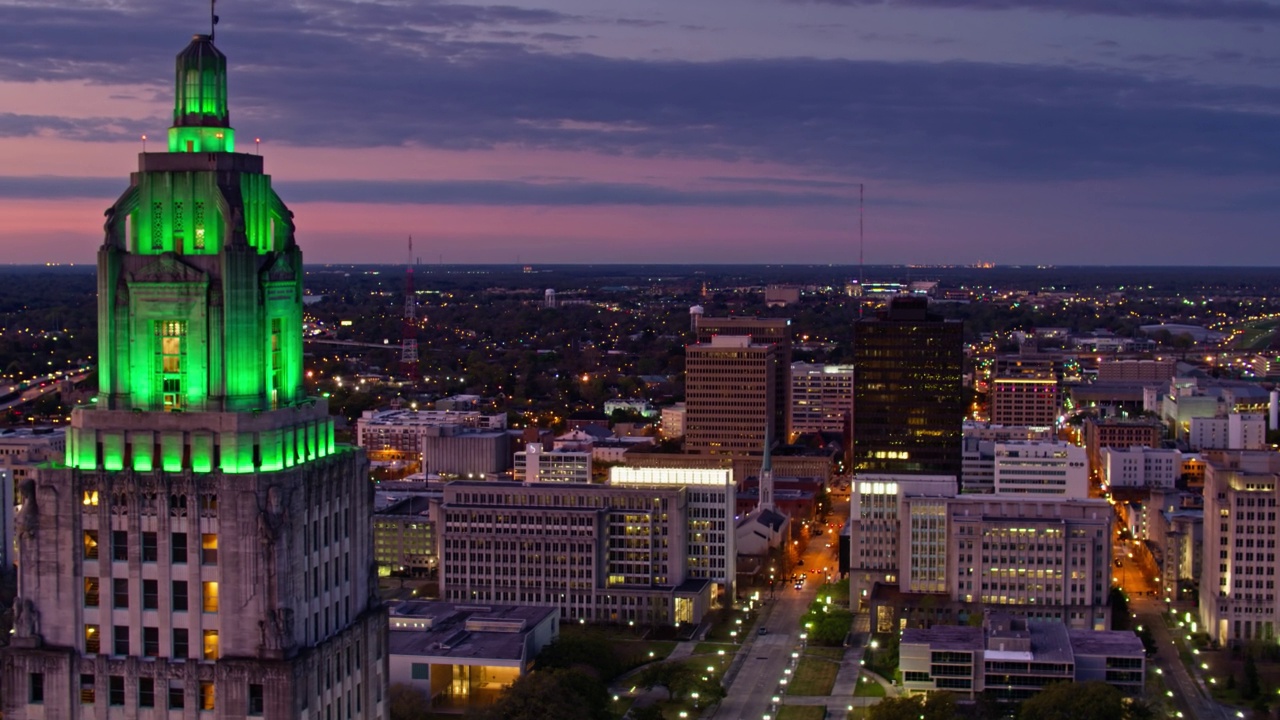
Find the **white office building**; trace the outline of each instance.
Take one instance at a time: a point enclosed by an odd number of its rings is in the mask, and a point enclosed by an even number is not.
[[[1066,442],[1009,442],[995,444],[994,493],[1002,495],[1017,495],[1040,496],[1054,495],[1072,498],[1084,498],[1088,496],[1088,472],[1087,457],[1084,449]]]
[[[736,506],[736,490],[731,469],[715,469],[631,467],[615,467],[610,469],[610,485],[630,487],[643,486],[686,487],[688,527],[686,537],[688,577],[706,579],[716,583],[727,598],[733,598],[737,551],[735,546],[734,517]]]
[[[593,453],[589,451],[558,451],[545,449],[541,443],[529,443],[524,451],[514,453],[514,480],[525,482],[568,482],[587,483],[591,482]]]
[[[1174,487],[1177,480],[1182,475],[1183,457],[1180,450],[1137,446],[1126,448],[1105,448],[1101,450],[1102,460],[1102,475],[1104,483],[1110,487],[1145,487],[1166,489]]]

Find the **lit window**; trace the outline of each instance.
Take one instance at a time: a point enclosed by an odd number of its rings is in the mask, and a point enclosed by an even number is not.
[[[203,659],[213,661],[219,658],[218,630],[205,630],[203,636]]]
[[[202,582],[202,608],[204,612],[213,613],[218,612],[218,595],[219,591],[217,582],[210,581]]]

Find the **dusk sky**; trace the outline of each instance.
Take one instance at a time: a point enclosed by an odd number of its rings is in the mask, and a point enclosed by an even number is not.
[[[229,58],[231,118],[241,152],[253,152],[256,136],[277,190],[296,215],[299,241],[309,262],[400,262],[410,233],[422,261],[454,263],[857,263],[859,183],[866,185],[866,263],[1280,265],[1280,0],[509,0],[504,4],[412,0],[220,0],[216,44]],[[158,151],[172,118],[173,59],[195,32],[208,32],[208,5],[195,0],[0,0],[0,262],[94,262],[105,210],[126,187],[145,133]]]

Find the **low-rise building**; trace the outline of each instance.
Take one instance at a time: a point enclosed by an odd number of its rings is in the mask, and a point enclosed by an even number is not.
[[[422,435],[422,471],[429,475],[450,478],[476,478],[495,477],[511,467],[513,456],[510,450],[511,438],[506,431],[472,429],[456,425],[445,425],[425,428]]]
[[[542,607],[467,604],[440,602],[403,601],[390,605],[387,644],[390,683],[407,685],[424,693],[431,711],[456,711],[493,704],[504,690],[531,669],[538,653],[559,636],[559,617],[554,608]]]
[[[660,429],[662,437],[667,439],[682,438],[685,433],[685,427],[686,407],[684,403],[678,403],[674,405],[662,408]]]
[[[357,444],[365,449],[371,458],[376,460],[397,459],[417,459],[428,428],[452,425],[465,428],[496,431],[505,429],[507,416],[503,414],[486,415],[474,410],[418,410],[396,409],[394,410],[365,411],[356,423]]]
[[[1005,612],[988,612],[982,626],[937,626],[929,628],[908,628],[902,632],[899,653],[903,685],[908,692],[949,691],[970,699],[984,693],[998,700],[1014,702],[1030,698],[1045,687],[1056,682],[1104,681],[1131,696],[1140,697],[1144,690],[1145,654],[1141,641],[1133,632],[1073,630],[1059,622],[1032,620]]]

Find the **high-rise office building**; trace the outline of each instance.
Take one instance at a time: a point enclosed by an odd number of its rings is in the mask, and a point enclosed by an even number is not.
[[[855,324],[854,343],[856,373],[853,434],[855,471],[864,473],[961,475],[961,444],[964,409],[962,391],[963,327],[960,321],[945,320],[929,313],[927,299],[914,297],[893,298],[888,309],[876,317],[866,318]]]
[[[696,343],[709,345],[715,337],[734,337],[749,336],[752,344],[771,345],[776,348],[778,363],[774,369],[773,438],[784,443],[789,439],[792,429],[789,423],[792,347],[790,318],[740,317],[710,317],[698,314],[693,317]]]
[[[128,188],[106,214],[105,239],[98,256],[99,390],[95,403],[74,409],[63,461],[22,485],[17,524],[19,576],[14,635],[3,661],[3,710],[5,718],[207,717],[212,718],[385,718],[386,658],[382,645],[387,622],[370,585],[372,496],[363,452],[335,444],[325,401],[305,396],[302,379],[302,257],[294,237],[293,216],[272,189],[260,156],[237,153],[227,111],[226,59],[208,36],[198,35],[177,57],[174,121],[166,152],[143,153]]]
[[[853,412],[854,368],[850,365],[832,365],[793,363],[791,367],[791,385],[790,426],[792,431],[797,433],[814,432],[844,432]]]
[[[767,440],[776,437],[772,432],[776,425],[776,413],[778,366],[783,363],[777,344],[754,343],[750,336],[719,335],[707,342],[686,346],[686,390],[685,451],[694,454],[720,455],[733,458],[758,457],[762,454]]]

